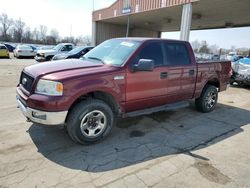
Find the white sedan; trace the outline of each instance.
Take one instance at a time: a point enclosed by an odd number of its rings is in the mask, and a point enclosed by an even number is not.
[[[35,52],[34,51],[30,46],[24,45],[18,45],[15,49],[13,53],[14,53],[14,56],[18,58],[19,57],[33,57],[35,56]]]

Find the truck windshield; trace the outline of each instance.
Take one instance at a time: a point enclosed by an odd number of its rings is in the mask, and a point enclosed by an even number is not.
[[[104,42],[99,45],[85,55],[84,54],[84,58],[95,60],[99,60],[106,64],[108,64],[116,66],[121,66],[128,57],[137,49],[140,44],[140,42],[136,41],[120,39],[112,39]]]
[[[57,45],[53,48],[55,51],[59,51],[64,45],[63,44],[59,44]]]

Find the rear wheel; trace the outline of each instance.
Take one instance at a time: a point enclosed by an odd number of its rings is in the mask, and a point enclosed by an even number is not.
[[[216,87],[212,85],[207,85],[203,90],[202,94],[201,95],[195,102],[197,110],[202,112],[205,113],[210,112],[214,110],[216,106],[218,97],[218,91]]]
[[[93,143],[98,141],[102,139],[106,136],[107,136],[111,129],[113,125],[114,120],[114,116],[112,111],[110,107],[104,102],[100,100],[94,99],[88,99],[90,100],[83,101],[76,105],[71,111],[67,120],[67,128],[69,135],[72,139],[74,141],[83,144]]]

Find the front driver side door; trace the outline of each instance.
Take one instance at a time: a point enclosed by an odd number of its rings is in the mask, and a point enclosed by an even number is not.
[[[167,91],[167,81],[166,68],[164,65],[163,50],[163,46],[161,41],[149,41],[142,45],[141,49],[136,56],[131,62],[129,70],[127,71],[126,84],[126,105],[125,110],[128,112],[142,109],[161,105],[165,104]],[[134,65],[132,64],[138,63],[140,59],[149,59],[154,61],[155,67],[153,71],[142,71],[132,72],[130,67]]]

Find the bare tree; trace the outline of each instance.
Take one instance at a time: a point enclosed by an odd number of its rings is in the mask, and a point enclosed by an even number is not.
[[[61,42],[64,43],[75,43],[75,38],[73,37],[64,37],[62,40],[61,38]]]
[[[54,44],[56,44],[58,42],[59,38],[59,33],[56,29],[52,29],[50,32],[50,35],[53,40],[54,40]]]
[[[201,43],[197,40],[196,40],[191,43],[191,44],[194,51],[196,54],[198,52],[201,46]]]
[[[13,20],[9,18],[8,19],[8,15],[4,13],[2,13],[2,15],[0,17],[0,30],[2,34],[0,35],[2,35],[2,39],[5,41],[9,41],[9,38],[8,31],[13,24]]]
[[[210,49],[209,49],[207,41],[202,41],[201,44],[201,46],[199,50],[200,53],[206,53],[206,54],[210,53]]]
[[[236,48],[233,44],[230,49],[232,51],[236,51]]]
[[[41,39],[44,44],[46,43],[45,39],[46,41],[47,31],[47,27],[43,25],[40,25],[39,27],[40,41]]]
[[[23,42],[29,43],[32,42],[32,37],[33,39],[32,33],[29,27],[27,27],[24,32],[23,37]]]
[[[92,41],[91,40],[91,36],[84,36],[83,39],[83,43],[88,46],[90,46]]]
[[[33,31],[32,30],[33,40],[36,42],[34,43],[39,43],[40,42],[39,39],[39,32],[36,27],[35,27]]]
[[[14,22],[14,34],[13,32],[14,36],[14,40],[17,42],[22,42],[23,36],[25,25],[25,24],[21,19],[20,17],[19,19]]]
[[[214,45],[209,46],[209,51],[214,54],[219,54],[220,52],[219,53],[220,50],[218,45],[214,44]]]
[[[91,36],[87,36],[89,35],[85,36],[79,36],[76,38],[75,38],[74,42],[75,40],[74,44],[75,43],[78,45],[90,46],[91,44]]]

